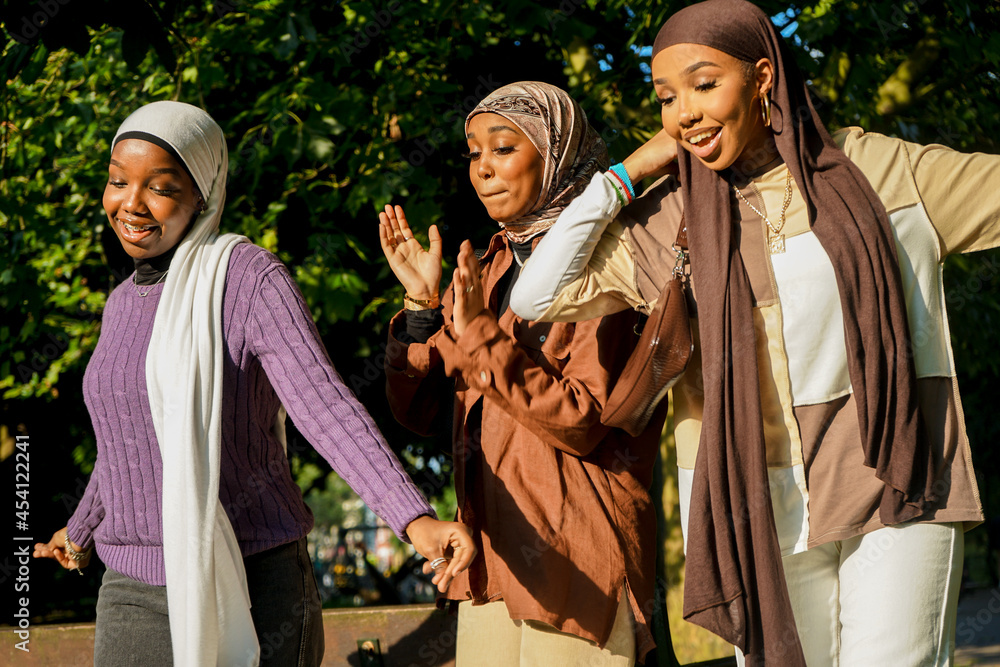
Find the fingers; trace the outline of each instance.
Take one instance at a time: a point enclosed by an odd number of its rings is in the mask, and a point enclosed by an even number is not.
[[[477,287],[480,282],[479,269],[480,269],[479,262],[475,255],[472,244],[467,240],[462,243],[457,260],[457,268],[461,274],[463,282],[467,292],[470,292]]]
[[[379,239],[382,250],[387,259],[391,259],[395,252],[396,246],[395,240],[392,235],[391,226],[385,213],[379,213]]]
[[[466,285],[467,285],[464,274],[460,268],[454,268],[452,279],[453,285],[453,289],[455,301],[455,308],[458,309],[464,306],[467,296]]]
[[[413,234],[408,224],[402,207],[398,205],[395,208],[395,216],[398,221],[398,228],[401,234],[403,241],[407,241],[413,238]]]
[[[442,237],[438,228],[437,225],[431,225],[428,231],[429,243],[429,253],[438,257],[438,258],[442,257]]]
[[[33,558],[49,558],[57,561],[64,569],[77,569],[80,565],[68,557],[65,553],[63,547],[56,547],[51,544],[36,543],[33,553]]]
[[[469,568],[477,552],[470,534],[467,539],[461,541],[464,543],[451,546],[444,551],[452,557],[439,559],[424,563],[424,573],[434,572],[432,582],[440,592],[445,593],[453,580],[463,571]],[[465,526],[461,526],[464,530],[468,530]]]
[[[446,575],[449,579],[449,581],[470,567],[477,554],[477,550],[474,543],[470,530],[465,526],[461,526],[456,531],[452,543],[452,558],[448,565]]]
[[[455,522],[437,522],[435,525],[436,539],[432,541],[424,555],[431,559],[423,562],[422,571],[426,574],[433,574],[432,582],[442,593],[446,592],[452,580],[471,565],[477,553],[471,530],[465,525]]]

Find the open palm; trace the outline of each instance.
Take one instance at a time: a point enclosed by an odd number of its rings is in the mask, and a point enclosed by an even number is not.
[[[382,249],[393,272],[411,298],[421,300],[432,299],[438,296],[442,272],[442,239],[435,224],[428,229],[429,247],[426,251],[414,237],[408,224],[402,207],[386,205],[385,211],[379,213],[379,235]]]

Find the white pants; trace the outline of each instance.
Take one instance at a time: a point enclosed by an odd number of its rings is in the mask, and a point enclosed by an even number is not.
[[[935,667],[952,665],[958,600],[963,562],[964,536],[961,524],[909,524],[897,527],[887,527],[862,536],[827,544],[783,558],[783,566],[799,635],[808,667]],[[737,649],[738,662],[742,667],[745,662]]]

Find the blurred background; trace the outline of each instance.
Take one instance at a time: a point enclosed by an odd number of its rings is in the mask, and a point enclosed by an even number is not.
[[[153,0],[125,3],[108,0],[2,1],[3,45],[0,67],[0,308],[0,458],[5,489],[13,487],[15,436],[29,436],[31,458],[29,534],[43,541],[64,524],[84,491],[97,449],[81,395],[82,374],[98,336],[105,297],[132,270],[101,209],[110,142],[119,123],[134,109],[154,100],[177,99],[206,108],[226,132],[231,159],[223,230],[240,233],[277,254],[294,272],[339,372],[370,412],[442,517],[454,513],[449,435],[423,440],[395,425],[385,401],[383,364],[386,322],[401,306],[402,293],[378,249],[377,212],[388,202],[403,204],[419,238],[433,222],[443,231],[446,271],[465,237],[481,246],[496,230],[468,183],[463,118],[487,93],[509,82],[534,78],[564,87],[581,103],[619,161],[660,127],[649,78],[649,47],[663,20],[686,2],[567,0],[552,2],[449,0],[315,3],[296,0],[205,2]],[[818,110],[830,128],[853,125],[922,143],[942,143],[959,150],[997,153],[1000,134],[1000,3],[931,0],[822,0],[810,2],[758,2],[781,29],[812,86]],[[1000,485],[996,388],[1000,375],[996,334],[1000,317],[1000,252],[949,258],[944,270],[959,379],[987,523],[967,534],[965,588],[971,592],[996,587]],[[317,519],[310,549],[326,607],[406,603],[434,598],[414,559],[290,424],[289,463]],[[729,646],[680,620],[683,566],[672,443],[665,435],[653,495],[661,504],[661,582],[666,589],[674,647],[682,663],[730,655]],[[92,619],[102,568],[92,566],[83,577],[38,562],[31,567],[32,623]],[[0,560],[0,581],[10,586],[15,561],[7,548]]]

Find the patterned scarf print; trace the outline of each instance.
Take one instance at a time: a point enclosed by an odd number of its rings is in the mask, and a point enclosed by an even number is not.
[[[575,101],[562,89],[543,82],[519,82],[499,88],[479,103],[466,119],[466,132],[471,118],[480,113],[495,113],[514,123],[530,140],[544,160],[544,173],[542,187],[529,213],[515,221],[500,224],[512,242],[522,243],[543,232],[553,225],[561,212],[586,186],[595,173],[608,167],[607,145],[589,124],[585,113]]]

